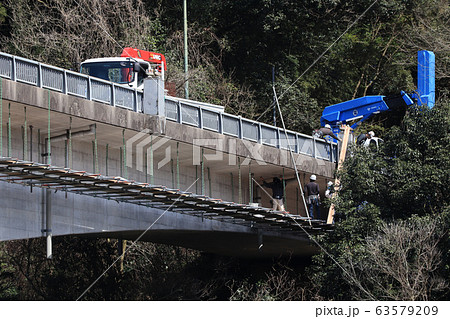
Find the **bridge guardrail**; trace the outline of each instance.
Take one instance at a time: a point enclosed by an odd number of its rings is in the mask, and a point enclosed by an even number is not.
[[[62,93],[76,96],[90,100],[109,104],[113,106],[125,108],[138,112],[142,110],[142,101],[143,93],[135,89],[120,85],[107,81],[75,72],[48,65],[35,61],[19,57],[4,53],[0,53],[0,76],[11,80],[28,84]]]
[[[179,100],[169,96],[165,96],[165,111],[166,119],[177,122],[235,137],[282,149],[290,149],[296,153],[334,162],[337,160],[337,144],[325,142],[324,140],[314,138],[307,135],[288,130],[286,132],[282,129],[277,127],[243,118],[242,117],[229,114],[203,106]]]
[[[287,149],[291,148],[294,152],[333,162],[337,161],[337,144],[319,140],[304,134],[282,129],[266,124],[225,113],[192,103],[185,102],[166,96],[165,105],[166,119],[200,128],[282,149]],[[86,75],[0,52],[0,77],[71,95],[132,110],[141,113],[143,93],[138,90]]]

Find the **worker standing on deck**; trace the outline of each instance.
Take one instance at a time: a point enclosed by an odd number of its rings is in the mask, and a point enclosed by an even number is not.
[[[339,141],[341,141],[341,139],[334,134],[329,124],[326,124],[325,127],[321,127],[320,129],[314,131],[314,135],[319,138],[324,138],[325,136],[329,136]]]
[[[314,219],[316,217],[316,219],[320,219],[320,198],[319,191],[320,193],[319,185],[315,182],[316,180],[316,175],[311,175],[310,178],[310,182],[306,184],[304,188],[304,192],[306,197],[309,210],[309,216]],[[314,215],[314,209],[316,212],[316,216],[315,216]]]
[[[283,183],[281,179],[277,177],[274,177],[272,182],[271,183],[267,183],[264,179],[263,177],[260,177],[263,186],[272,189],[272,197],[273,205],[272,210],[285,211],[285,209],[283,201],[284,192],[283,187]]]

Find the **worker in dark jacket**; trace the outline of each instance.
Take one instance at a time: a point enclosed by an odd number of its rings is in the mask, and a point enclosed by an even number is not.
[[[277,177],[274,177],[272,182],[271,183],[267,183],[264,179],[263,177],[259,178],[261,179],[263,186],[267,187],[272,189],[272,197],[273,205],[272,209],[275,210],[281,211],[285,211],[285,209],[283,201],[284,192],[283,187],[283,183],[281,179]]]
[[[315,219],[320,219],[320,198],[319,191],[320,193],[319,185],[315,182],[316,180],[316,175],[311,175],[309,183],[305,185],[304,190],[304,192],[308,206],[309,211],[309,215],[313,220],[315,216],[317,218]],[[316,212],[316,215],[314,215],[314,208]]]
[[[360,134],[357,138],[357,145],[364,145],[366,141],[372,139],[375,135],[376,134],[372,131],[371,131],[364,134]]]
[[[341,139],[334,134],[329,124],[326,124],[325,127],[321,127],[320,129],[314,131],[314,134],[316,137],[323,138],[326,136],[329,136],[339,141],[341,141]]]

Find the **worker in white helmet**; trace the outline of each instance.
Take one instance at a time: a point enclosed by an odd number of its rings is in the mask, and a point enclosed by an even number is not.
[[[309,215],[312,219],[320,219],[320,194],[319,196],[320,191],[319,186],[316,182],[316,174],[315,176],[314,174],[310,176],[310,182],[306,184],[304,188],[304,192],[306,199],[308,205]],[[316,213],[314,216],[314,209]]]
[[[341,139],[334,134],[329,124],[324,125],[326,126],[320,128],[320,129],[314,131],[313,133],[316,137],[323,138],[326,136],[329,136],[339,141],[341,141]]]
[[[368,145],[370,144],[370,140],[375,137],[375,133],[373,131],[369,131],[369,132],[361,134],[357,137],[357,144],[360,145]]]
[[[334,188],[332,180],[331,182],[330,180],[327,184],[327,190],[325,192],[325,197],[329,199],[331,199],[333,192],[334,194]]]

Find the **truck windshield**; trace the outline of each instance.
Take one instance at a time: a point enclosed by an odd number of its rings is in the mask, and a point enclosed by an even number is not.
[[[118,61],[114,62],[98,62],[86,63],[82,64],[80,72],[87,75],[100,78],[109,81],[122,84],[128,83],[134,81],[134,77],[133,66],[130,61]]]

